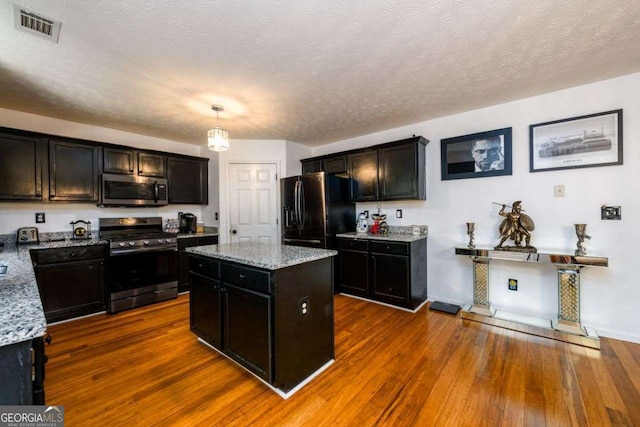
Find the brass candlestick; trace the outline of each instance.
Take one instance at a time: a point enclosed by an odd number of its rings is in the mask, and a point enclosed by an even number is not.
[[[578,239],[577,244],[577,248],[575,252],[575,256],[586,256],[586,249],[584,246],[584,240],[592,238],[586,234],[586,224],[574,224],[575,228],[576,235]]]
[[[475,225],[472,221],[465,224],[467,224],[467,234],[469,238],[468,248],[472,249],[475,248],[474,241],[474,229]]]

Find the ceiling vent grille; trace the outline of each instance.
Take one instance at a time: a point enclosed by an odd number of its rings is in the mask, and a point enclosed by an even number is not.
[[[58,44],[58,41],[61,23],[44,17],[42,15],[15,4],[13,4],[14,16],[14,26],[18,29],[41,37]]]

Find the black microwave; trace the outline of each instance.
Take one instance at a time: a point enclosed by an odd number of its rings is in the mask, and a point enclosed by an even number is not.
[[[163,206],[168,204],[168,198],[167,179],[161,178],[152,178],[129,175],[103,174],[101,184],[101,201],[100,205],[105,206]]]

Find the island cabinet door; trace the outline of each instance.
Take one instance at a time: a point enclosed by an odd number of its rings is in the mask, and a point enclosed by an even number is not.
[[[221,318],[222,314],[221,305],[222,301],[220,291],[220,282],[217,280],[212,280],[199,275],[191,273],[190,277],[191,281],[190,302],[190,326],[192,331],[201,338],[216,348],[222,350],[222,331]]]
[[[267,382],[272,383],[273,379],[272,358],[272,296],[233,286],[225,283],[224,295],[225,305],[225,313],[224,317],[225,327],[225,338],[224,352],[229,356]]]

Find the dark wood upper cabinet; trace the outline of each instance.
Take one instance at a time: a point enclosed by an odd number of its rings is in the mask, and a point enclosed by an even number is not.
[[[99,146],[55,139],[50,139],[49,144],[49,201],[97,202],[99,197],[99,157],[100,153]]]
[[[373,201],[378,200],[378,154],[377,150],[348,154],[348,166],[350,181],[350,200],[355,202],[362,201]]]
[[[166,156],[161,154],[144,152],[137,152],[138,162],[138,175],[152,177],[166,177]]]
[[[136,174],[140,176],[155,177],[165,178],[167,175],[166,165],[168,156],[158,153],[141,151],[124,147],[103,147],[103,171],[107,173],[126,174],[131,175]]]
[[[168,157],[168,202],[171,204],[208,204],[208,159],[197,159],[174,157]]]
[[[328,173],[337,174],[343,174],[347,172],[347,155],[339,155],[323,159],[322,163],[323,165],[323,171]]]
[[[321,172],[323,171],[323,167],[322,160],[317,159],[319,160],[312,160],[302,161],[302,174],[310,173]]]
[[[7,201],[43,201],[43,178],[47,170],[46,141],[37,137],[24,137],[10,134],[0,133],[0,200]]]
[[[107,147],[103,147],[103,171],[107,173],[126,174],[131,175],[135,173],[136,161],[135,151],[127,149]]]
[[[318,172],[324,172],[332,174],[347,174],[347,157],[345,153],[341,155],[333,156],[301,160],[302,166],[302,174]]]
[[[0,128],[0,201],[99,202],[101,173],[133,175],[168,179],[169,203],[179,204],[208,204],[208,158],[174,154],[165,152],[147,151],[125,146],[51,135],[10,128]]]
[[[378,149],[378,168],[379,200],[404,200],[411,199],[426,200],[425,175],[425,147],[419,141],[412,141],[405,144]]]
[[[355,202],[403,200],[426,200],[426,159],[425,148],[428,141],[419,135],[411,138],[391,142],[361,149],[352,150],[301,160],[303,173],[322,172],[348,177],[350,181],[350,201]]]

